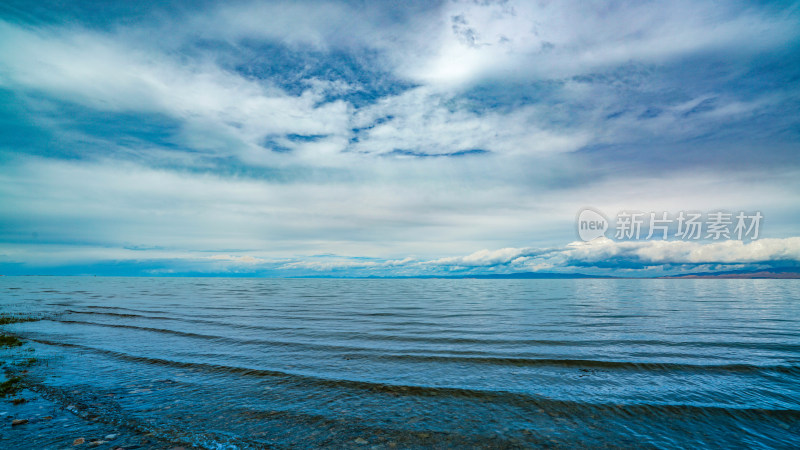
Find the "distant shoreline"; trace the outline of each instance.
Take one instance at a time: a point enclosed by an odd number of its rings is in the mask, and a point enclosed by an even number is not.
[[[251,275],[236,276],[211,274],[175,274],[167,276],[71,274],[62,274],[58,275],[46,274],[0,275],[0,277],[68,277],[137,278],[229,278],[252,279],[289,280],[313,279],[350,280],[460,280],[466,279],[481,280],[567,280],[586,279],[611,280],[638,279],[642,280],[665,279],[800,279],[800,271],[794,268],[788,269],[777,269],[747,272],[716,272],[658,276],[616,276],[594,275],[578,273],[541,273],[533,272],[502,274],[486,274],[442,276],[432,275],[408,276],[329,276],[325,275],[311,276],[279,277]]]

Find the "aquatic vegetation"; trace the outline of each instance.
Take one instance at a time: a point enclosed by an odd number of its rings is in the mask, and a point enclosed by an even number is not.
[[[37,363],[38,362],[37,358],[28,358],[24,360],[16,363],[17,366],[24,367],[29,367]]]
[[[5,325],[9,324],[18,323],[31,322],[41,320],[41,317],[37,316],[30,315],[16,314],[0,314],[0,325]]]
[[[0,335],[0,347],[14,347],[21,346],[23,342],[15,336],[11,335]]]
[[[31,322],[41,320],[41,317],[32,315],[16,314],[0,314],[0,325],[5,325],[17,323]],[[12,335],[2,334],[4,335],[0,335],[0,347],[17,347],[22,345],[24,343],[20,339]]]
[[[13,377],[1,383],[0,384],[0,397],[5,397],[9,395],[13,395],[22,389],[22,381],[20,377]]]

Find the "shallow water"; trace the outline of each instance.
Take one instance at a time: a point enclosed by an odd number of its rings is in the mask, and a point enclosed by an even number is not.
[[[3,326],[27,340],[27,348],[1,352],[9,359],[32,347],[38,361],[25,376],[44,395],[110,423],[203,448],[326,447],[584,447],[715,447],[790,448],[800,446],[800,280],[290,280],[197,278],[1,277],[0,281],[1,311],[44,314],[45,320]],[[63,441],[63,433],[32,435],[29,442],[43,448]]]

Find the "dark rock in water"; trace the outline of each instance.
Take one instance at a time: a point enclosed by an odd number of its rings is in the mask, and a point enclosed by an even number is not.
[[[78,438],[73,441],[73,445],[82,445],[85,441],[85,439],[83,438]]]
[[[25,424],[29,423],[27,419],[16,419],[12,421],[12,426],[16,426]]]
[[[26,402],[28,401],[24,398],[16,398],[12,400],[12,402],[14,405],[18,405]]]

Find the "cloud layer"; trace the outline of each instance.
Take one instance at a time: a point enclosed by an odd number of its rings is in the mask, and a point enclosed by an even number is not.
[[[55,267],[93,268],[114,260],[162,271],[247,269],[349,273],[368,268],[389,273],[462,270],[536,270],[602,266],[601,260],[619,261],[619,271],[651,265],[746,264],[796,259],[799,150],[800,62],[800,9],[797,2],[756,5],[744,1],[587,4],[583,2],[424,2],[403,4],[331,2],[201,2],[191,5],[168,3],[135,11],[122,5],[100,12],[90,4],[46,2],[36,7],[12,0],[0,12],[0,237],[0,271],[13,272]],[[766,216],[763,244],[610,243],[562,247],[574,239],[574,212],[585,205],[605,210],[759,210]]]

